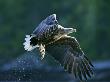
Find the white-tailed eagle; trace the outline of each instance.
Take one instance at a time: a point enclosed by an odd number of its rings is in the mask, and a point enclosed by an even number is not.
[[[59,61],[64,68],[64,69],[70,73],[74,74],[75,77],[80,79],[81,81],[84,77],[84,79],[87,79],[87,77],[91,77],[93,75],[93,71],[92,70],[93,66],[90,60],[86,57],[79,44],[75,37],[68,36],[68,34],[69,34],[76,31],[76,29],[70,28],[65,28],[59,24],[56,18],[56,14],[53,14],[49,16],[41,22],[33,32],[32,34],[28,35],[26,35],[25,42],[23,43],[25,50],[30,51],[36,48],[37,47],[38,47],[40,52],[41,52],[41,58],[42,60],[45,56],[46,48],[47,50],[49,46],[54,46],[55,44],[55,46],[59,45],[61,46],[65,45],[68,46],[64,48],[66,49],[64,56],[62,56],[62,58],[55,57],[53,54],[53,57],[58,61]],[[49,53],[48,49],[47,52]]]

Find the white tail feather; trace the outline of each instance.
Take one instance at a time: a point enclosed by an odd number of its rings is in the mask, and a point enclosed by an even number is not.
[[[24,44],[23,42],[24,48],[25,50],[30,51],[36,48],[36,47],[40,47],[37,45],[34,46],[29,43],[31,42],[30,39],[34,37],[33,36],[27,35],[26,36]]]

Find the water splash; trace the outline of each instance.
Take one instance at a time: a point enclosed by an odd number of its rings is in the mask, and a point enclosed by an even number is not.
[[[6,82],[6,80],[9,81],[32,81],[30,82],[35,81],[42,81],[55,80],[55,78],[58,77],[60,78],[56,79],[58,81],[64,80],[65,81],[70,80],[70,79],[63,70],[58,64],[57,62],[57,65],[59,66],[55,67],[56,66],[52,67],[52,65],[51,67],[53,60],[50,56],[46,55],[48,56],[44,56],[46,57],[42,60],[41,61],[40,56],[38,51],[35,51],[31,52],[27,52],[18,57],[14,60],[4,65],[2,65],[4,66],[0,69],[5,72],[4,73],[1,77],[3,81],[5,80]],[[3,77],[5,76],[5,78],[2,78]],[[51,63],[50,65],[48,64]],[[67,77],[69,78],[64,78]],[[48,63],[47,61],[48,59]]]

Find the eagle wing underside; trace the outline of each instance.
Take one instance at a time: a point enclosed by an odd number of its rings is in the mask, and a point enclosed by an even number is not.
[[[61,45],[59,46],[64,45],[68,45],[68,47],[66,47],[66,50],[62,59],[55,56],[53,56],[55,59],[59,61],[62,65],[63,67],[64,65],[64,69],[70,73],[74,74],[75,78],[79,78],[81,81],[84,77],[85,80],[87,80],[87,77],[91,77],[93,74],[93,70],[92,72],[93,66],[91,62],[85,55],[81,49],[79,44],[75,38],[73,37],[67,36],[65,36],[63,37],[57,41],[52,44],[51,44],[47,46]]]

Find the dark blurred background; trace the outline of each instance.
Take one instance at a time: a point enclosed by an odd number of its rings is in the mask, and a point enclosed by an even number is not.
[[[106,61],[110,60],[110,14],[110,0],[0,0],[0,66],[4,65],[6,63],[15,59],[22,54],[26,52],[25,51],[22,44],[23,44],[26,33],[27,34],[33,33],[32,32],[40,22],[48,16],[54,13],[57,14],[57,18],[60,24],[64,26],[65,27],[73,27],[77,29],[77,31],[76,33],[72,33],[71,35],[76,37],[80,44],[82,49],[91,60],[95,62],[98,61]]]

